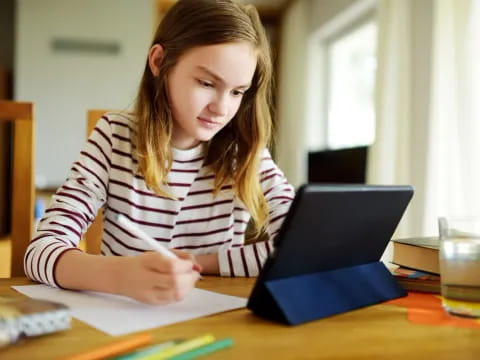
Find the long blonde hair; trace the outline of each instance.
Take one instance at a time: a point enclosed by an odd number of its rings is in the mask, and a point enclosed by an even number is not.
[[[231,182],[236,195],[251,213],[255,231],[260,231],[265,227],[268,216],[268,207],[260,185],[259,172],[260,157],[264,148],[269,145],[272,124],[270,111],[271,97],[272,68],[269,44],[257,11],[253,6],[238,4],[230,0],[179,0],[168,12],[162,20],[155,34],[153,44],[161,44],[164,49],[164,56],[159,68],[159,76],[153,76],[147,61],[140,85],[135,107],[135,112],[138,118],[137,129],[137,153],[139,165],[138,170],[144,176],[147,186],[160,196],[172,197],[162,187],[172,166],[171,139],[174,120],[169,105],[166,80],[167,76],[184,53],[194,47],[242,41],[252,44],[257,51],[257,64],[250,89],[245,93],[238,111],[230,123],[226,126],[207,143],[205,163],[215,175],[214,192],[215,196],[225,184]]]

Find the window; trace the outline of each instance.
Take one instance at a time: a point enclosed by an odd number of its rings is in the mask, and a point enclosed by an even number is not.
[[[327,147],[331,149],[346,148],[358,146],[370,145],[374,140],[375,134],[375,116],[374,99],[376,64],[377,26],[375,21],[371,17],[367,20],[327,42],[326,47],[327,60],[326,65],[327,82],[326,87]]]

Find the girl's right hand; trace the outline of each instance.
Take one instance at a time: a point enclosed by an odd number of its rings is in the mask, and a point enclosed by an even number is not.
[[[173,259],[156,252],[146,252],[138,256],[122,258],[119,269],[114,275],[116,286],[116,293],[127,296],[139,301],[150,304],[164,304],[178,301],[184,298],[191,290],[200,276],[199,272],[194,270],[194,261],[186,256]]]

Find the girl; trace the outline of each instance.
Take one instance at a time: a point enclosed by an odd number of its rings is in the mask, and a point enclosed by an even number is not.
[[[33,280],[64,288],[99,291],[125,295],[147,303],[158,304],[181,300],[194,286],[200,273],[227,276],[257,276],[272,247],[272,243],[294,196],[293,190],[272,160],[267,148],[271,130],[269,107],[272,67],[267,40],[256,10],[252,7],[239,5],[230,0],[179,0],[160,23],[150,50],[133,113],[109,113],[101,118],[65,182],[56,193],[27,250],[24,264],[27,275]],[[78,247],[81,236],[104,205],[104,226],[101,255],[85,254]],[[122,214],[157,241],[175,252],[178,258],[172,259],[155,252],[116,221],[116,214]],[[245,230],[251,217],[257,232],[267,229],[269,241],[244,245]]]

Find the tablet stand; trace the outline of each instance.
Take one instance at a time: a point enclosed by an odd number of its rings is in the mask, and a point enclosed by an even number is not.
[[[406,292],[396,281],[381,261],[356,266],[309,274],[270,280],[263,280],[259,278],[246,306],[258,315],[272,320],[294,325],[334,315],[399,297],[406,296]]]

